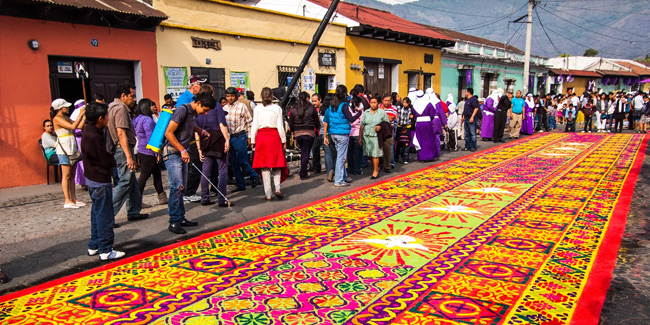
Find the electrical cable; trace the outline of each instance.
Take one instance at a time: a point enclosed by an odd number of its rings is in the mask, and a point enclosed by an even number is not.
[[[574,23],[555,14],[548,10],[543,7],[539,8],[554,16],[562,20],[580,28],[585,30],[596,34],[602,36],[614,39],[621,41],[625,41],[631,43],[638,43],[641,41],[633,41],[620,38],[614,37],[594,31]]]
[[[555,11],[563,13],[568,15],[571,16],[582,19],[586,21],[617,30],[624,32],[628,34],[644,38],[645,38],[649,37],[647,35],[645,36],[633,33],[628,30],[626,30],[607,25],[596,21],[591,20],[572,14],[568,12],[557,9]]]
[[[535,9],[534,11],[535,13],[542,29],[545,34],[549,40],[549,41],[557,53],[560,54],[562,53],[559,49],[554,43],[551,39],[547,32],[545,28],[537,11]]]
[[[452,30],[457,31],[461,31],[472,30],[490,26],[490,25],[508,18],[512,16],[512,14],[508,14],[508,15],[503,16],[491,21],[485,22],[475,25],[471,25],[465,28],[456,29],[452,29]],[[516,12],[520,11],[522,9],[527,6],[527,4],[514,11]]]

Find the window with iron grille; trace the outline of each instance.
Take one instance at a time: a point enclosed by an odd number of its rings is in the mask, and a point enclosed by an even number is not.
[[[289,86],[290,83],[292,78],[299,68],[295,66],[279,66],[281,65],[277,66],[278,72],[278,86],[280,87],[284,87]],[[296,84],[296,88],[300,90],[301,84],[301,80],[299,79]]]

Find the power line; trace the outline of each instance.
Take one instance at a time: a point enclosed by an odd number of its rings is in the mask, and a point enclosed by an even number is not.
[[[521,28],[523,25],[524,24],[519,24],[518,28],[513,32],[512,36],[510,36],[510,38],[506,41],[506,45],[512,44],[510,42],[518,32]]]
[[[535,9],[535,13],[544,33],[547,37],[549,41],[557,53],[560,54],[562,53],[559,49],[553,42],[547,32],[545,28],[537,11]]]
[[[596,11],[600,12],[613,13],[630,14],[647,15],[648,13],[647,11],[643,12],[626,12],[610,10],[605,9],[601,9],[585,7],[580,7],[566,6],[563,4],[559,4],[557,5],[563,8],[574,9],[575,9],[591,11]],[[619,6],[621,5],[617,3],[612,6]],[[605,5],[600,5],[601,8]]]
[[[614,37],[594,31],[581,26],[561,17],[544,8],[545,7],[541,7],[539,8],[554,16],[562,20],[580,28],[585,30],[596,34],[602,36],[614,39],[621,41],[626,41],[630,43],[639,43],[639,41],[633,41]]]
[[[545,56],[549,57],[549,55],[548,53],[542,45],[540,41],[538,39],[534,33],[532,35],[534,40],[535,40],[537,44],[544,54]]]
[[[647,35],[645,36],[633,33],[628,30],[626,30],[607,25],[602,23],[584,18],[580,16],[575,15],[568,12],[557,9],[556,11],[578,18],[580,18],[586,21],[594,23],[603,26],[613,29],[615,29],[626,33],[632,35],[644,38],[645,38],[649,37]]]
[[[475,25],[472,25],[465,28],[457,29],[453,29],[456,31],[461,31],[477,29],[490,26],[490,25],[508,18],[512,16],[512,14],[508,14],[508,15],[503,16],[491,21],[486,22]],[[516,13],[527,6],[527,4],[524,5],[515,11]]]
[[[556,31],[549,27],[548,26],[548,30],[557,35],[567,40],[583,47],[586,49],[591,48],[590,46],[583,44],[578,42],[573,39],[569,39],[569,38]],[[599,52],[607,54],[615,57],[619,55],[612,52],[600,51]]]

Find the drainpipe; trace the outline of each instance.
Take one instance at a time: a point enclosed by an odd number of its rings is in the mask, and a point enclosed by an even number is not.
[[[328,10],[322,20],[316,32],[313,37],[312,41],[296,72],[293,77],[291,82],[279,106],[284,109],[288,102],[290,98],[292,92],[312,54],[318,44],[319,41],[338,5],[340,0],[333,0]]]

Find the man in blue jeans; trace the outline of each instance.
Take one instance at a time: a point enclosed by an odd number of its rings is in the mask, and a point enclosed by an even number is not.
[[[134,106],[136,102],[135,86],[131,84],[123,84],[117,87],[117,96],[108,108],[108,127],[111,138],[115,147],[114,157],[117,164],[118,181],[112,192],[114,214],[116,216],[126,201],[128,220],[133,221],[147,218],[149,214],[141,214],[142,204],[142,198],[135,175],[136,166],[135,159],[134,150],[136,143],[136,136],[134,127],[131,118],[131,110]]]
[[[234,175],[235,175],[237,188],[232,193],[246,190],[244,175],[250,175],[251,187],[254,188],[259,184],[259,175],[253,170],[248,161],[248,148],[250,145],[249,133],[251,124],[253,119],[248,108],[244,103],[237,101],[239,92],[233,87],[226,88],[226,97],[227,103],[223,108],[227,114],[226,119],[228,131],[230,135],[230,156]]]
[[[212,95],[208,93],[199,93],[191,103],[178,106],[174,112],[166,131],[165,136],[169,142],[167,149],[168,153],[165,161],[165,165],[168,173],[170,192],[168,204],[169,224],[168,230],[177,234],[186,234],[184,227],[197,226],[199,223],[190,221],[185,218],[185,211],[183,198],[187,184],[188,170],[188,164],[190,161],[190,156],[187,151],[194,136],[195,132],[199,134],[203,137],[209,137],[208,132],[196,126],[195,121],[196,116],[207,113],[208,111],[216,106],[216,101]]]
[[[465,147],[462,151],[468,151],[475,152],[477,149],[476,123],[476,119],[475,117],[480,107],[478,100],[473,94],[473,88],[467,88],[465,95],[466,100],[463,109],[461,121],[464,125],[465,143]]]

